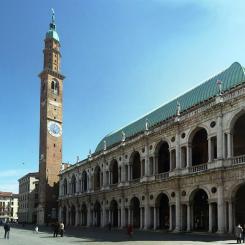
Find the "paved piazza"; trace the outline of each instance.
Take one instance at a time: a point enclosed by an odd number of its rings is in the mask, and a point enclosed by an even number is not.
[[[4,233],[3,227],[0,227],[0,244],[19,245],[28,245],[32,244],[39,245],[44,244],[48,245],[57,244],[88,244],[92,245],[99,244],[111,244],[116,242],[118,244],[151,244],[149,245],[158,244],[162,244],[166,245],[171,244],[175,245],[184,244],[193,244],[197,245],[202,244],[236,244],[235,240],[231,240],[231,237],[225,236],[214,235],[206,234],[193,234],[184,233],[176,234],[157,232],[136,231],[132,238],[128,239],[128,237],[125,230],[114,230],[110,231],[103,229],[79,229],[68,230],[63,238],[59,237],[57,238],[53,238],[52,233],[45,231],[34,234],[33,231],[27,229],[11,228],[10,240],[3,239]]]

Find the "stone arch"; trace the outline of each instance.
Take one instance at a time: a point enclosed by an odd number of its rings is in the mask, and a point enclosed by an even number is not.
[[[95,190],[99,190],[101,186],[101,169],[99,165],[97,165],[94,170],[94,188]]]
[[[244,113],[245,115],[245,107],[243,107],[241,108],[235,112],[234,112],[232,116],[229,117],[231,118],[227,120],[227,124],[226,124],[228,131],[232,133],[232,129],[233,129],[236,122]]]
[[[161,140],[157,145],[155,149],[155,157],[157,164],[157,172],[160,173],[169,172],[170,170],[170,158],[169,143],[167,141],[163,141]]]
[[[84,202],[81,207],[81,225],[83,226],[87,226],[87,215],[88,209],[87,211],[87,206]]]
[[[73,174],[71,180],[71,193],[74,194],[75,194],[77,190],[76,189],[76,179],[75,174]]]
[[[100,227],[101,225],[101,206],[99,202],[100,201],[96,201],[94,205],[94,212],[95,222],[95,226]]]
[[[245,127],[244,129],[245,121],[245,110],[243,109],[242,109],[233,117],[230,123],[230,131],[232,135],[233,141],[233,155],[236,156],[245,155]]]
[[[66,206],[64,205],[62,208],[62,220],[65,226],[66,226],[67,222],[67,218],[66,220],[68,210]]]
[[[82,173],[82,191],[85,192],[86,192],[88,188],[87,183],[88,185],[88,181],[87,178],[88,178],[86,170],[85,169]]]
[[[189,201],[191,206],[192,214],[192,226],[193,230],[195,230],[208,231],[209,227],[209,207],[208,203],[209,197],[208,193],[202,188],[198,188],[194,190],[193,190],[189,198],[190,198]]]
[[[116,159],[113,159],[110,164],[110,167],[109,167],[111,175],[111,184],[117,184],[118,182],[118,163]]]
[[[192,157],[191,155],[192,161],[192,165],[194,166],[208,162],[208,132],[206,128],[204,127],[197,127],[191,132],[189,136],[188,141],[191,146],[192,151]]]
[[[155,200],[155,205],[157,213],[158,221],[158,227],[161,229],[169,229],[170,219],[169,201],[169,197],[164,193],[159,193]]]
[[[67,193],[68,187],[68,185],[66,177],[63,181],[63,194],[65,195],[69,194]]]
[[[140,201],[138,197],[133,197],[130,202],[131,218],[132,219],[128,222],[134,226],[132,227],[139,228],[140,226]]]
[[[75,226],[76,218],[76,209],[74,205],[72,203],[71,207],[70,214],[71,225],[74,226]]]
[[[139,179],[141,176],[141,162],[140,153],[138,151],[134,151],[131,155],[129,161],[129,163],[132,167],[132,179]]]
[[[59,82],[55,79],[54,78],[51,82],[51,90],[53,94],[58,95],[59,95]]]
[[[118,204],[116,200],[114,198],[110,203],[111,219],[110,221],[112,226],[114,227],[118,227]]]

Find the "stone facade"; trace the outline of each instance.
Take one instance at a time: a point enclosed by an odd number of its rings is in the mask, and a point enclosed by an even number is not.
[[[114,146],[101,152],[91,155],[86,159],[62,171],[60,176],[59,195],[59,219],[64,221],[68,225],[97,226],[103,227],[109,224],[121,228],[131,224],[137,228],[144,229],[162,229],[179,232],[196,230],[214,232],[232,232],[237,222],[245,223],[245,215],[241,209],[245,202],[244,198],[245,190],[245,140],[244,136],[245,114],[245,86],[242,84],[226,92],[191,108],[151,129],[146,128],[145,132],[141,133]]]
[[[44,52],[44,68],[39,76],[41,80],[40,107],[40,127],[39,172],[39,203],[37,212],[38,224],[43,224],[57,220],[57,206],[59,173],[61,168],[62,160],[62,111],[63,89],[63,81],[64,77],[60,72],[60,63],[61,57],[59,40],[54,38],[57,34],[53,16],[49,31],[46,35]],[[53,37],[52,33],[56,33]]]
[[[17,221],[18,219],[18,195],[11,192],[0,192],[0,221],[4,221],[2,222],[9,221]]]
[[[19,221],[21,223],[36,223],[37,221],[37,217],[36,210],[38,203],[38,182],[39,180],[37,171],[33,173],[29,173],[19,179],[19,207],[18,211]]]

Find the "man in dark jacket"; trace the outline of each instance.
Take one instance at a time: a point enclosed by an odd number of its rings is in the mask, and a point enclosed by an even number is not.
[[[4,225],[4,228],[5,232],[4,237],[5,239],[9,239],[10,226],[8,222],[7,221]]]

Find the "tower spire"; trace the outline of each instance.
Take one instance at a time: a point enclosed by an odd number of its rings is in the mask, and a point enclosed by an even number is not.
[[[54,30],[56,30],[55,17],[55,12],[53,8],[51,9],[52,13],[51,21],[50,26],[50,30],[56,31]]]

